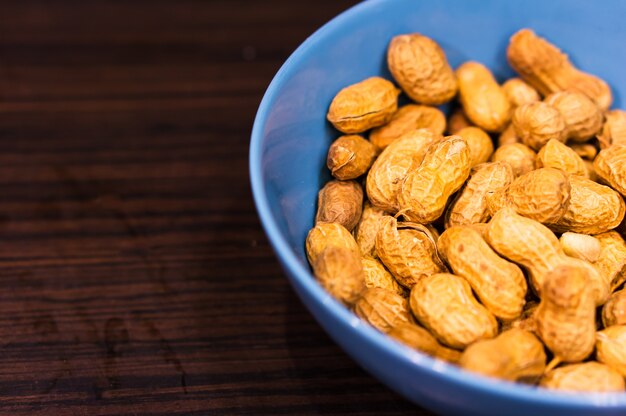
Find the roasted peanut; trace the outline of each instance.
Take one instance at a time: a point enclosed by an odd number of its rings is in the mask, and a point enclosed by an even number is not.
[[[499,135],[497,143],[497,148],[501,147],[505,145],[519,143],[521,141],[517,135],[514,128],[512,124],[509,124],[501,134]]]
[[[626,196],[626,144],[615,144],[599,152],[594,161],[593,167],[599,178],[608,184],[617,191],[621,193],[622,196]]]
[[[626,325],[626,288],[613,293],[602,309],[602,322],[605,327],[609,327],[615,325]]]
[[[537,168],[546,167],[556,168],[573,175],[577,175],[588,178],[587,169],[582,159],[574,150],[557,140],[551,139],[541,148],[537,155],[536,164]]]
[[[394,217],[386,216],[381,221],[381,225],[376,238],[376,250],[381,261],[403,287],[411,288],[418,281],[425,276],[447,270],[438,256],[434,237],[429,229],[422,225],[413,223],[399,223]]]
[[[388,290],[404,297],[405,293],[404,289],[398,284],[394,278],[378,260],[370,257],[363,257],[362,262],[364,273],[364,279],[365,287],[370,288],[379,288]]]
[[[502,188],[489,197],[487,201],[488,209],[491,215],[504,207],[511,207],[518,213],[528,218],[547,224],[552,224],[557,222],[563,217],[569,205],[571,187],[567,174],[560,170],[551,168],[541,168],[527,173],[518,177],[508,186]]]
[[[365,279],[363,267],[360,256],[352,250],[346,248],[330,246],[322,251],[313,265],[313,271],[321,286],[334,297],[346,305],[352,305],[358,298],[361,293],[365,288]]]
[[[478,340],[492,338],[498,333],[498,323],[492,314],[474,298],[470,286],[465,279],[451,274],[439,273],[420,279],[411,290],[410,299],[410,308],[419,322],[432,332],[439,341],[453,348],[461,349]]]
[[[536,333],[537,330],[535,317],[534,315],[540,303],[533,301],[529,301],[531,302],[527,302],[521,315],[517,318],[511,321],[507,322],[503,322],[502,331],[504,331],[513,328],[524,330],[529,332]]]
[[[409,220],[421,223],[431,223],[440,217],[444,211],[448,198],[461,187],[469,175],[471,168],[470,154],[466,141],[458,136],[450,136],[440,142],[432,145],[419,167],[405,177],[398,195],[398,202],[403,216]]]
[[[445,116],[438,108],[421,105],[410,104],[401,106],[388,123],[371,131],[369,138],[371,143],[379,149],[384,149],[391,143],[406,134],[422,128],[428,129],[437,135],[443,134],[446,126],[446,121]]]
[[[599,257],[595,264],[610,284],[610,290],[613,291],[622,285],[626,279],[626,243],[620,234],[614,231],[608,232],[596,235],[596,237],[600,243],[601,249]]]
[[[378,257],[375,248],[375,242],[376,236],[380,227],[380,220],[386,215],[385,211],[377,207],[373,206],[367,199],[364,204],[360,220],[355,230],[355,238],[363,256]]]
[[[528,84],[519,78],[513,78],[506,81],[502,86],[502,88],[513,108],[529,103],[540,101],[541,99],[538,92]]]
[[[520,75],[527,82],[545,96],[555,92],[570,90],[582,93],[589,97],[603,110],[608,109],[612,102],[612,95],[609,86],[599,78],[579,70],[569,61],[568,57],[555,46],[528,29],[522,29],[512,36],[507,51],[507,57],[510,64]]]
[[[334,180],[327,183],[318,194],[318,208],[316,218],[316,222],[332,222],[341,224],[350,231],[356,226],[361,216],[363,203],[363,192],[361,187],[356,181],[338,181]]]
[[[561,236],[559,240],[561,246],[566,255],[593,263],[600,257],[601,247],[599,240],[594,237],[589,235],[570,232],[564,232]]]
[[[589,179],[595,182],[599,182],[600,179],[596,173],[592,162],[588,160],[584,160],[585,166],[587,170],[588,176]]]
[[[480,340],[469,346],[460,357],[459,364],[464,369],[487,376],[512,381],[525,381],[534,383],[542,376],[546,366],[546,355],[542,344],[536,336],[529,332],[515,328],[503,332],[494,339]]]
[[[340,131],[348,134],[359,133],[384,124],[390,120],[397,109],[397,98],[400,91],[389,81],[379,77],[372,77],[343,89],[333,98],[326,118]]]
[[[462,108],[458,108],[453,111],[448,120],[447,127],[447,133],[450,135],[454,135],[460,130],[464,128],[472,126],[472,124],[465,114]]]
[[[619,372],[624,377],[626,377],[626,325],[613,325],[615,326],[610,326],[601,331],[597,332],[596,337],[596,354],[598,361],[608,365]]]
[[[377,154],[376,148],[368,141],[357,135],[345,135],[334,141],[330,146],[327,158],[327,167],[335,178],[342,180],[347,180],[354,179],[364,174],[368,171],[375,159]]]
[[[347,229],[338,223],[317,223],[308,233],[306,241],[306,253],[310,264],[314,265],[318,257],[322,251],[329,247],[335,247],[346,248],[357,254],[361,254],[359,248],[353,237]]]
[[[620,392],[625,389],[624,380],[620,373],[608,366],[594,361],[584,363],[567,365],[553,370],[547,373],[541,380],[540,385],[545,388],[570,391],[593,392]]]
[[[541,301],[535,315],[538,335],[552,352],[558,361],[571,362],[581,361],[590,355],[593,350],[595,341],[595,305],[593,295],[589,286],[589,279],[585,270],[581,268],[567,265],[563,265],[550,271],[546,277],[543,285]]]
[[[489,135],[483,130],[478,127],[471,126],[459,130],[456,134],[466,140],[470,153],[471,165],[472,167],[488,161],[493,153],[494,150],[493,143]]]
[[[440,105],[452,99],[457,92],[458,86],[454,73],[447,61],[445,53],[435,41],[418,33],[395,36],[391,41],[387,53],[387,61],[390,72],[405,93],[413,100],[419,103],[429,105]]]
[[[577,142],[585,142],[599,132],[602,127],[603,120],[603,116],[600,110],[592,100],[582,93],[571,91],[564,91],[551,94],[545,98],[544,102],[552,106],[558,110],[564,118],[567,132],[567,138]]]
[[[553,139],[561,142],[565,142],[567,138],[567,133],[565,119],[556,108],[544,102],[535,102],[519,106],[514,112],[512,122],[516,135],[520,138],[521,142],[525,144],[536,151],[545,145],[549,140]]]
[[[467,280],[480,301],[493,315],[504,320],[512,320],[520,315],[524,306],[527,287],[525,276],[518,266],[505,260],[497,255],[486,242],[478,231],[466,226],[457,226],[447,229],[439,238],[437,246],[440,254],[455,274]]]
[[[626,144],[626,111],[622,110],[611,110],[604,115],[606,119],[601,132],[597,137],[601,148],[603,149],[615,144]]]
[[[535,161],[536,155],[534,151],[527,146],[521,143],[513,143],[511,144],[504,144],[495,151],[492,157],[492,162],[497,162],[502,161],[507,163],[511,166],[516,177],[532,171],[535,167]]]
[[[598,152],[595,146],[591,144],[587,143],[572,143],[567,145],[579,156],[583,159],[587,161],[592,161],[596,156]]]
[[[506,207],[497,212],[490,221],[487,233],[487,240],[491,247],[500,255],[520,265],[528,271],[533,289],[539,296],[548,274],[555,269],[563,265],[577,267],[585,270],[589,281],[589,288],[597,305],[602,305],[609,297],[609,284],[596,267],[585,261],[567,256],[563,251],[556,236],[547,227],[536,221],[519,215],[511,208]]]
[[[609,187],[601,185],[593,181],[577,176],[570,176],[570,200],[564,215],[555,223],[549,226],[556,232],[570,231],[579,233],[596,234],[605,232],[618,226],[624,217],[625,209],[624,202],[620,195]]]
[[[424,328],[414,324],[400,324],[392,329],[388,334],[393,338],[402,343],[410,347],[426,354],[446,361],[455,363],[459,360],[461,353],[456,350],[448,348],[440,344],[434,336]]]
[[[445,222],[447,228],[456,225],[466,225],[485,222],[490,218],[490,214],[488,210],[487,203],[489,196],[510,184],[513,180],[514,176],[512,168],[508,163],[502,162],[493,162],[478,165],[472,168],[469,178],[464,186],[458,193],[455,199],[450,203],[446,213]]]
[[[410,313],[407,299],[391,291],[379,288],[368,288],[363,291],[360,297],[355,303],[354,310],[356,315],[383,333],[387,333],[396,326],[412,322],[413,320]]]
[[[367,176],[366,186],[367,196],[373,205],[391,213],[396,213],[399,209],[397,194],[407,173],[420,165],[431,144],[437,141],[441,138],[426,129],[421,129],[395,141],[381,153],[372,166]]]
[[[511,118],[511,114],[512,110],[511,105],[504,91],[497,82],[490,71],[483,65],[476,62],[466,62],[456,70],[456,74],[459,86],[459,97],[465,113],[470,120],[479,127],[490,132],[500,132],[506,127]]]

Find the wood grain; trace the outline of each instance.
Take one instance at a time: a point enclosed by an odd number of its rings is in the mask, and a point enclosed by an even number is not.
[[[247,173],[247,154],[252,121],[263,92],[277,69],[295,47],[324,22],[351,5],[352,1],[163,1],[27,0],[0,2],[0,370],[0,415],[211,415],[426,414],[393,393],[358,368],[322,331],[292,293],[262,232],[252,203]]]

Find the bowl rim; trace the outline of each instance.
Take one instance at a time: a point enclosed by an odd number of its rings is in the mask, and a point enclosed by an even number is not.
[[[353,328],[367,342],[384,351],[398,361],[402,361],[409,365],[417,366],[434,376],[469,390],[474,390],[486,395],[494,395],[524,401],[530,401],[549,406],[563,406],[580,410],[594,408],[603,408],[622,409],[626,408],[626,393],[563,392],[494,379],[465,371],[456,366],[411,349],[395,341],[363,322],[326,292],[316,281],[310,271],[301,262],[280,230],[271,212],[264,184],[262,157],[263,134],[269,112],[275,101],[277,93],[296,70],[298,60],[309,51],[319,39],[330,34],[348,20],[362,12],[394,0],[368,0],[348,8],[319,28],[296,49],[283,64],[274,77],[265,92],[255,117],[252,130],[249,154],[249,173],[254,202],[263,228],[276,254],[291,274],[317,302],[328,308],[332,316],[343,324]]]

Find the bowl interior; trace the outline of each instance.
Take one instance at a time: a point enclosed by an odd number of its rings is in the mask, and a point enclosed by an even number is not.
[[[529,27],[561,47],[578,67],[601,77],[611,84],[614,96],[613,108],[621,107],[621,92],[626,90],[626,55],[623,44],[626,39],[626,27],[623,23],[626,5],[618,0],[591,2],[584,0],[538,0],[480,1],[452,0],[428,1],[402,0],[372,0],[359,5],[331,21],[305,42],[283,66],[271,84],[258,112],[253,132],[250,152],[252,185],[262,222],[279,257],[293,278],[312,280],[304,252],[304,241],[315,215],[317,192],[330,177],[325,164],[329,144],[340,135],[324,118],[332,97],[342,88],[370,76],[379,75],[392,80],[386,65],[386,48],[390,39],[397,34],[419,32],[435,39],[443,48],[453,68],[468,60],[478,61],[488,66],[500,81],[515,75],[506,62],[505,51],[510,35],[524,27]]]

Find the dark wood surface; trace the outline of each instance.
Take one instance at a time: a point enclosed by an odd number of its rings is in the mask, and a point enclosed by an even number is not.
[[[247,166],[249,135],[256,108],[268,83],[286,57],[321,24],[351,5],[352,1],[176,1],[0,0],[0,415],[212,415],[425,414],[364,373],[323,332],[292,292],[261,230],[251,198]]]

